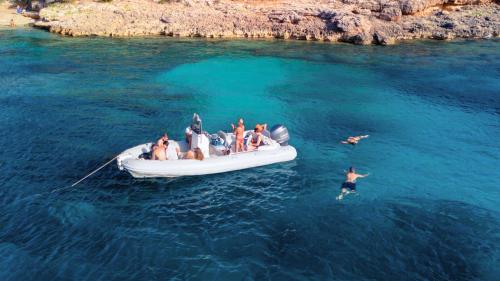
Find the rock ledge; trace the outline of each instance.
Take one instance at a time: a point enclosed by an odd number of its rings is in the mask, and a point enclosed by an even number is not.
[[[457,38],[487,38],[498,37],[500,24],[500,5],[491,0],[322,0],[242,1],[220,0],[183,0],[164,4],[146,0],[114,0],[113,2],[103,3],[83,1],[70,4],[54,4],[40,11],[40,19],[34,25],[52,32],[70,36],[137,36],[160,35],[186,37],[229,38],[276,38],[306,40],[339,41],[357,44],[393,44],[397,41],[421,38],[429,38],[442,40]]]

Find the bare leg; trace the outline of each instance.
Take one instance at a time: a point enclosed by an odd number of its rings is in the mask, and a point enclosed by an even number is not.
[[[189,150],[185,153],[184,158],[185,159],[192,159],[196,158],[193,156],[195,156],[193,151],[191,150]]]
[[[241,143],[237,141],[236,141],[235,145],[235,149],[234,149],[235,151],[234,152],[236,153],[241,150]]]
[[[349,192],[346,188],[342,188],[341,191],[341,193],[335,198],[338,200],[342,200],[344,196],[348,195],[349,193]]]

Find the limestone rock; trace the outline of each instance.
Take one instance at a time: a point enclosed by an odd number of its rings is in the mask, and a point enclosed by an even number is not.
[[[383,45],[391,45],[395,44],[395,38],[387,36],[385,33],[378,31],[374,33],[374,40],[376,44]]]
[[[356,44],[370,44],[373,38],[371,31],[372,27],[370,23],[366,17],[358,15],[352,14],[337,14],[333,19],[333,24],[337,31],[343,32],[342,38],[343,41],[350,42]]]
[[[486,38],[497,37],[500,32],[500,6],[491,0],[292,0],[266,1],[200,0],[178,0],[158,3],[148,0],[115,0],[107,3],[86,1],[50,5],[39,12],[40,18],[34,25],[52,32],[70,36],[135,36],[156,35],[219,38],[247,37],[252,38],[278,38],[304,40],[343,41],[358,44],[375,44],[388,45],[400,40],[406,40],[418,38],[449,39],[457,37],[466,38]],[[464,6],[442,7],[443,4],[466,5]]]
[[[402,12],[400,7],[397,5],[391,5],[383,7],[380,13],[379,18],[380,18],[387,21],[398,21],[400,20],[402,16]]]

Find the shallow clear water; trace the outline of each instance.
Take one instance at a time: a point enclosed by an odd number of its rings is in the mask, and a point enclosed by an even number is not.
[[[500,275],[500,142],[500,50],[498,41],[420,42],[384,47],[274,41],[208,41],[204,40],[63,38],[40,31],[22,30],[0,30],[0,219],[0,280],[377,280],[497,280]],[[294,162],[218,175],[175,179],[135,180],[112,165],[72,189],[47,193],[68,185],[128,147],[152,140],[165,130],[178,139],[194,111],[201,114],[206,130],[229,129],[229,124],[242,115],[250,127],[257,122],[284,123],[289,129],[299,156]],[[335,201],[345,168],[351,165],[372,175],[359,181],[358,195]],[[341,139],[354,134],[370,134],[370,138],[353,147],[338,144]]]

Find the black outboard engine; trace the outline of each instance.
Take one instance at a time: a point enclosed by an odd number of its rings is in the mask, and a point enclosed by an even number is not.
[[[290,137],[288,131],[286,127],[280,124],[276,124],[278,125],[275,125],[271,128],[270,137],[277,142],[282,146],[287,146]]]

